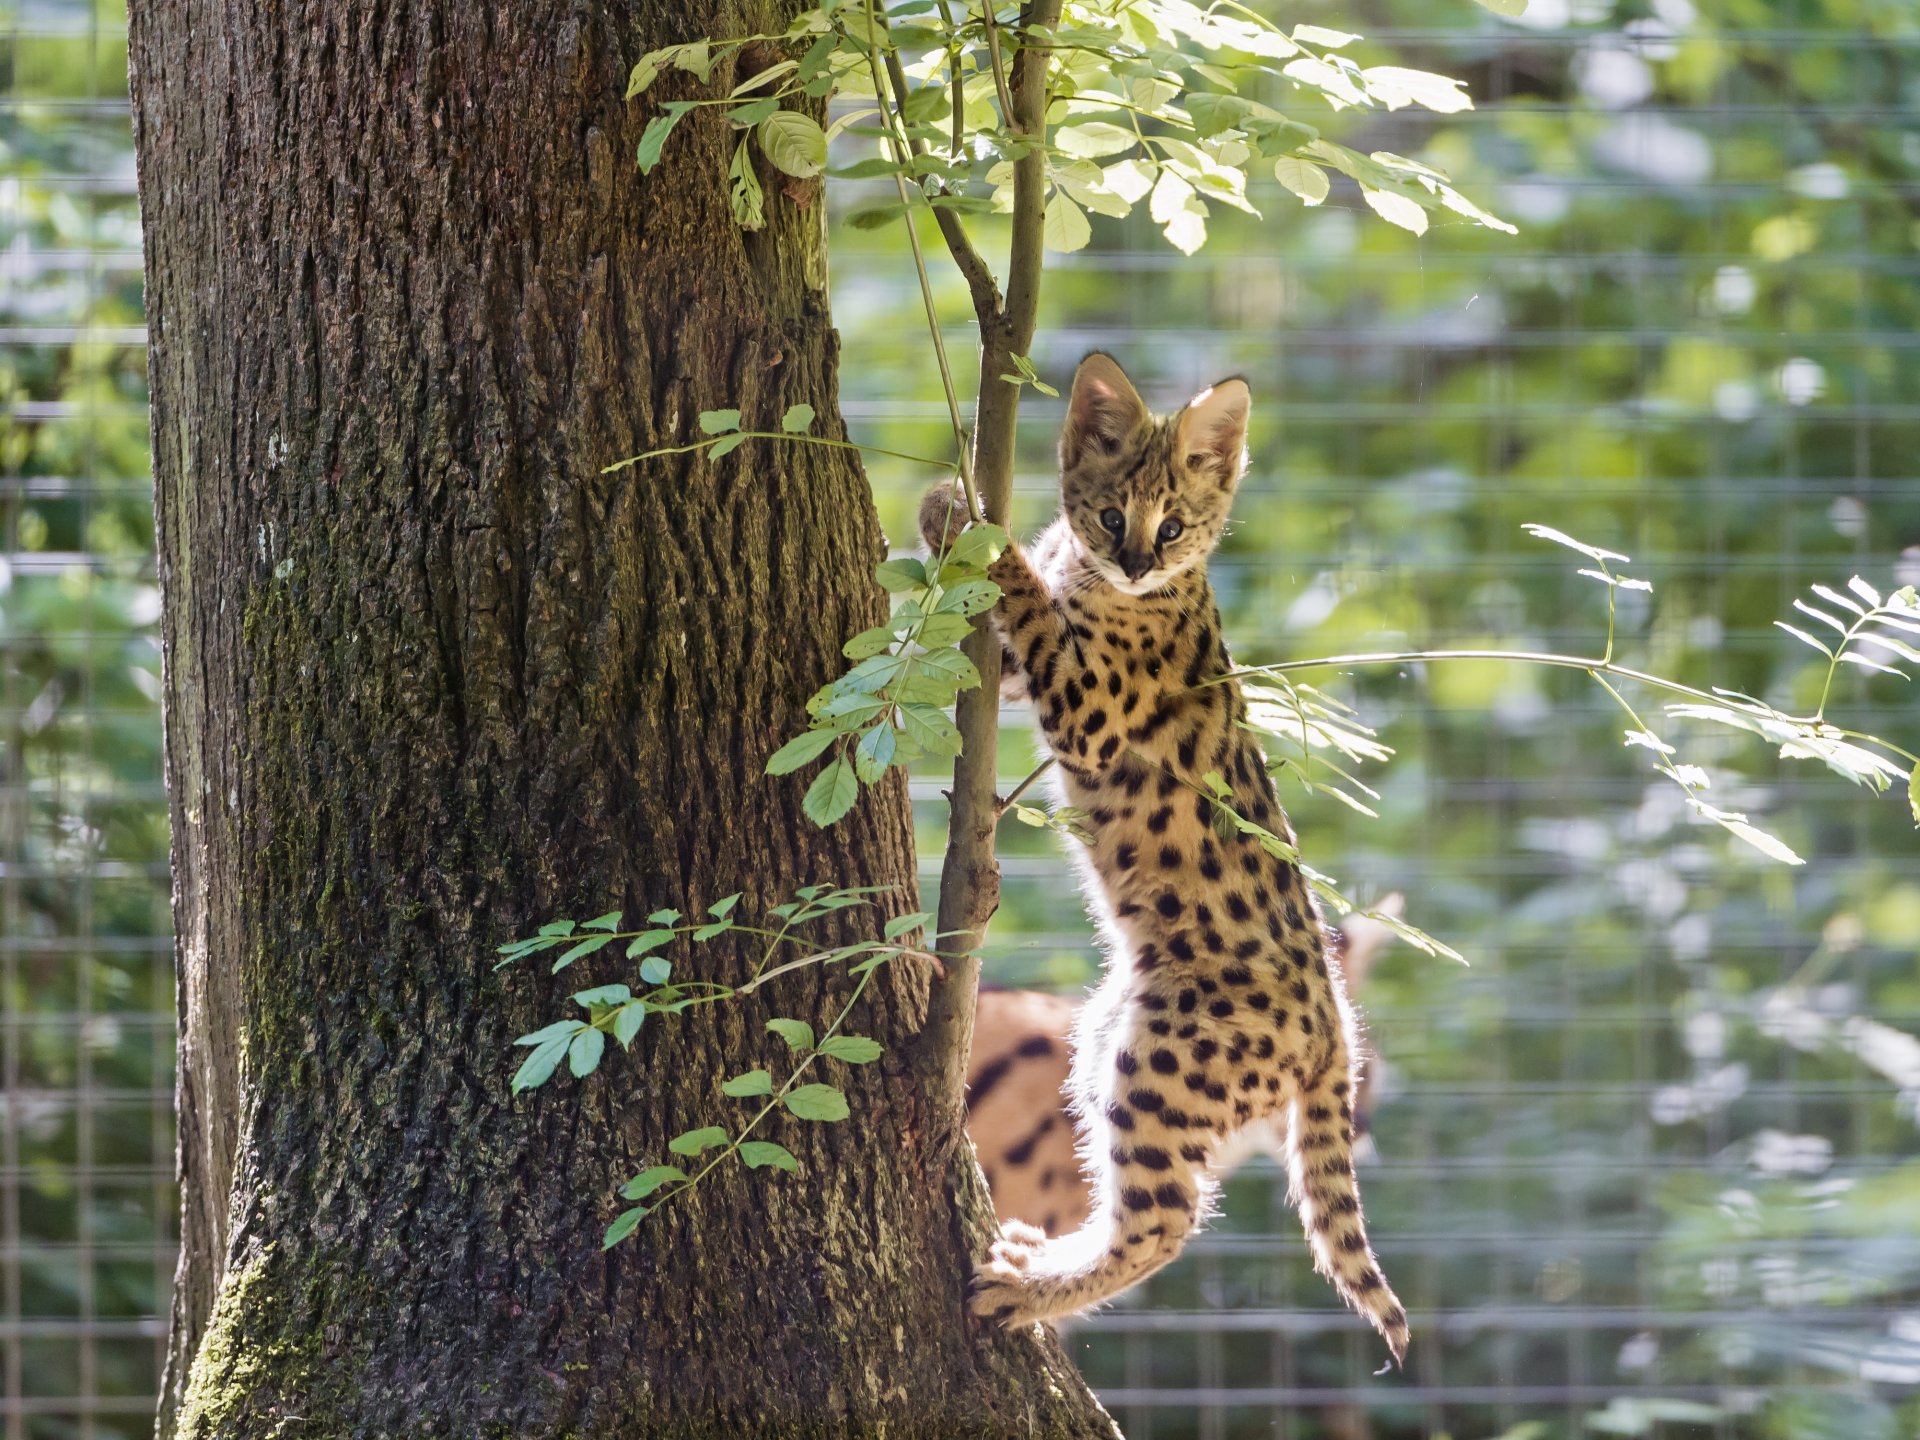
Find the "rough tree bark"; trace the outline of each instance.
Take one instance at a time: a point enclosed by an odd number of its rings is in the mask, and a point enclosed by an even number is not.
[[[967,1322],[963,1275],[990,1222],[955,1115],[935,1111],[936,1067],[907,1061],[930,977],[902,966],[882,974],[859,1026],[889,1045],[888,1060],[847,1076],[854,1121],[779,1127],[803,1174],[724,1174],[602,1255],[613,1189],[682,1129],[723,1113],[719,1077],[779,1056],[767,1015],[823,1016],[841,982],[809,971],[768,1000],[654,1026],[588,1081],[509,1099],[509,1039],[562,1013],[565,993],[621,974],[615,950],[551,979],[538,964],[494,974],[491,948],[554,915],[701,905],[735,890],[769,903],[818,878],[914,885],[905,790],[887,785],[827,834],[801,818],[799,782],[763,778],[764,756],[803,724],[801,702],[842,665],[838,641],[882,615],[869,570],[884,546],[859,469],[828,452],[780,443],[599,473],[613,458],[690,437],[698,410],[735,403],[761,427],[804,400],[839,434],[819,188],[767,174],[769,227],[742,235],[727,212],[728,134],[708,110],[685,121],[651,178],[631,164],[642,121],[621,99],[626,64],[663,42],[777,27],[773,6],[704,0],[135,0],[131,53],[147,265],[180,975],[183,1250],[162,1435],[885,1436],[1110,1435],[1113,1429],[1055,1346]],[[716,945],[674,958],[742,978],[746,956]]]

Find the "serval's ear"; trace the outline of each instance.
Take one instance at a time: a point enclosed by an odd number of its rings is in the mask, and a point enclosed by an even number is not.
[[[1103,352],[1093,352],[1082,360],[1075,373],[1060,449],[1062,469],[1069,470],[1090,454],[1119,454],[1150,418],[1147,408],[1117,362]]]
[[[1236,377],[1220,382],[1195,395],[1177,418],[1175,430],[1178,459],[1191,475],[1212,477],[1222,489],[1232,490],[1246,465],[1246,434],[1250,411],[1250,391],[1245,381]]]

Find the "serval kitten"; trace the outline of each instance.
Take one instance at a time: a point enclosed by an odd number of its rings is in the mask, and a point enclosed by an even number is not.
[[[1250,392],[1237,378],[1204,390],[1173,417],[1152,416],[1116,362],[1096,352],[1077,369],[1060,448],[1063,512],[1028,550],[1012,545],[990,570],[1003,595],[993,612],[1010,665],[1035,706],[1067,802],[1086,811],[1092,840],[1078,851],[1086,896],[1108,946],[1106,974],[1076,1023],[1070,1087],[1095,1208],[1080,1229],[1053,1239],[1028,1224],[1007,1224],[976,1274],[973,1309],[1013,1328],[1076,1313],[1109,1299],[1172,1261],[1212,1198],[1211,1160],[1243,1126],[1285,1113],[1290,1120],[1289,1175],[1317,1267],[1380,1332],[1398,1362],[1408,1341],[1406,1314],[1385,1281],[1366,1236],[1352,1162],[1355,1023],[1318,907],[1297,866],[1268,855],[1251,836],[1219,834],[1203,776],[1223,776],[1237,813],[1293,841],[1260,750],[1242,724],[1246,704],[1234,681],[1205,564],[1221,536],[1244,464]],[[941,485],[922,502],[921,531],[932,546],[958,518],[951,486]]]

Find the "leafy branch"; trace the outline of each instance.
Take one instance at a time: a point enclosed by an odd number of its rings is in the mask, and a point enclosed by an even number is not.
[[[1389,652],[1330,656],[1235,669],[1206,683],[1240,680],[1256,695],[1256,681],[1285,681],[1291,672],[1490,659],[1588,673],[1632,722],[1624,743],[1653,752],[1656,770],[1680,785],[1691,809],[1772,858],[1791,864],[1803,863],[1791,848],[1741,814],[1716,808],[1703,797],[1711,781],[1703,767],[1676,762],[1676,752],[1644,720],[1613,681],[1634,684],[1683,699],[1666,702],[1665,713],[1674,718],[1701,720],[1760,735],[1778,745],[1781,758],[1815,759],[1854,782],[1881,793],[1903,779],[1915,823],[1920,826],[1920,757],[1889,739],[1832,724],[1825,714],[1836,674],[1843,663],[1909,680],[1902,664],[1920,663],[1920,649],[1904,637],[1920,635],[1920,603],[1912,586],[1885,597],[1859,576],[1847,582],[1852,598],[1822,584],[1811,587],[1826,611],[1796,599],[1794,608],[1832,627],[1840,637],[1832,646],[1787,621],[1776,624],[1829,659],[1819,701],[1812,714],[1792,714],[1755,697],[1717,688],[1710,690],[1616,663],[1616,594],[1624,588],[1652,592],[1651,582],[1616,574],[1612,564],[1629,562],[1627,556],[1587,544],[1549,526],[1529,524],[1526,532],[1586,556],[1597,566],[1577,572],[1606,585],[1607,625],[1604,649],[1599,658],[1537,651],[1478,649]],[[1296,723],[1303,738],[1313,739],[1305,712],[1288,715],[1283,706],[1279,721],[1271,717],[1252,726],[1274,738],[1288,738]],[[1365,754],[1347,734],[1336,746],[1336,730],[1322,729],[1316,738],[1355,757]],[[1323,708],[1310,713],[1320,727],[1334,718]],[[1354,798],[1336,790],[1336,797],[1353,806]]]
[[[609,1248],[631,1233],[645,1216],[700,1183],[722,1165],[737,1158],[747,1169],[798,1170],[799,1161],[781,1144],[754,1135],[777,1109],[809,1122],[842,1121],[851,1112],[839,1087],[822,1081],[799,1082],[823,1059],[865,1065],[884,1053],[879,1041],[842,1032],[879,967],[899,958],[917,958],[941,969],[943,956],[908,942],[933,916],[915,911],[887,919],[878,938],[815,950],[796,931],[842,911],[868,909],[895,887],[816,884],[797,890],[795,898],[769,908],[763,924],[743,924],[734,917],[740,893],[715,901],[699,919],[667,907],[648,914],[645,928],[622,931],[623,914],[617,910],[580,923],[567,918],[545,924],[532,936],[502,944],[497,969],[558,949],[551,971],[555,974],[624,940],[626,960],[637,962],[638,992],[624,981],[597,985],[570,996],[587,1018],[568,1017],[518,1038],[513,1044],[529,1051],[510,1082],[513,1094],[538,1088],[554,1076],[563,1061],[574,1078],[585,1078],[600,1067],[609,1037],[629,1051],[650,1016],[673,1016],[696,1007],[737,1001],[753,995],[774,980],[808,967],[842,967],[857,978],[851,992],[818,1041],[807,1021],[779,1016],[765,1023],[797,1059],[778,1086],[767,1069],[755,1067],[722,1082],[726,1098],[765,1098],[766,1103],[736,1131],[713,1123],[684,1130],[666,1144],[671,1154],[690,1159],[717,1151],[692,1173],[668,1161],[641,1170],[621,1191],[626,1200],[652,1202],[623,1210],[610,1226],[603,1242]],[[703,944],[727,935],[759,939],[762,952],[742,985],[675,978],[673,963],[661,952],[676,942]],[[781,960],[788,946],[803,952]]]

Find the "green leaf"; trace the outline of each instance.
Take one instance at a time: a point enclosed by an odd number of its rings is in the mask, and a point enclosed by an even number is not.
[[[568,967],[579,959],[596,952],[612,942],[613,936],[606,934],[600,934],[579,942],[564,952],[555,962],[552,968],[552,974]]]
[[[558,937],[570,935],[574,932],[575,924],[571,919],[563,919],[550,922],[541,926],[538,933],[544,937]]]
[[[561,1060],[568,1052],[571,1030],[567,1036],[556,1036],[544,1042],[532,1051],[512,1079],[510,1089],[515,1094],[538,1087],[551,1077]]]
[[[826,1038],[819,1047],[819,1054],[851,1064],[865,1064],[877,1059],[883,1052],[883,1047],[876,1040],[862,1036],[835,1035]]]
[[[671,975],[671,962],[664,957],[654,956],[644,959],[639,968],[639,974],[642,981],[649,985],[657,986],[665,984]]]
[[[815,408],[805,403],[798,403],[788,408],[781,420],[781,430],[790,433],[802,433],[809,430],[816,416]]]
[[[726,1080],[722,1086],[723,1093],[730,1097],[737,1098],[768,1095],[772,1093],[773,1087],[771,1076],[767,1070],[757,1068]]]
[[[960,754],[963,742],[959,732],[950,719],[940,710],[927,705],[905,704],[899,710],[903,726],[908,735],[930,753],[952,757]]]
[[[669,1165],[656,1165],[643,1170],[626,1183],[620,1191],[622,1197],[631,1200],[641,1200],[672,1181],[685,1181],[688,1177],[680,1167]]]
[[[616,910],[582,923],[581,929],[612,931],[618,930],[622,919],[622,912]]]
[[[584,1027],[584,1022],[571,1018],[555,1022],[537,1031],[518,1037],[514,1042],[515,1046],[536,1046],[544,1044],[556,1038],[569,1038],[580,1029]]]
[[[891,593],[902,593],[925,587],[928,583],[928,577],[924,566],[918,558],[902,555],[880,563],[875,569],[875,578],[882,587]]]
[[[610,1249],[629,1236],[648,1212],[647,1207],[635,1207],[622,1212],[608,1228],[603,1239],[602,1250]]]
[[[843,755],[821,771],[803,798],[803,812],[818,826],[823,828],[836,822],[851,809],[858,795],[858,780],[853,766]]]
[[[669,908],[654,911],[647,918],[650,924],[671,926],[682,918],[681,912]]]
[[[789,1111],[799,1118],[811,1121],[829,1122],[846,1119],[850,1112],[845,1097],[837,1088],[826,1084],[815,1083],[798,1087],[786,1094],[784,1102]]]
[[[604,1052],[606,1037],[604,1032],[596,1028],[589,1028],[579,1033],[573,1040],[569,1048],[569,1066],[575,1077],[585,1077],[597,1069]]]
[[[725,1129],[714,1125],[682,1133],[668,1143],[669,1152],[685,1156],[695,1156],[710,1148],[726,1144],[730,1137]]]
[[[932,921],[935,917],[933,912],[915,911],[895,917],[887,922],[883,931],[884,937],[890,940],[898,938]]]
[[[736,127],[750,128],[760,123],[779,109],[779,101],[773,97],[764,97],[728,111],[725,118]]]
[[[589,1009],[596,1007],[604,1008],[624,1004],[632,998],[631,989],[624,984],[615,983],[591,988],[574,994],[570,997],[576,1004]]]
[[[857,776],[870,784],[876,783],[893,762],[897,737],[895,729],[889,719],[881,722],[863,734],[855,749],[854,759]]]
[[[693,108],[691,102],[670,102],[665,108],[665,113],[653,118],[648,124],[639,143],[636,157],[638,166],[643,174],[649,173],[659,163],[666,140],[683,115]]]
[[[698,943],[708,941],[733,928],[733,921],[724,919],[712,923],[700,926],[692,932],[691,938]]]
[[[635,958],[657,949],[676,939],[677,932],[671,929],[654,929],[641,933],[630,942],[626,952],[627,958]]]
[[[717,460],[729,454],[750,438],[746,434],[736,433],[727,435],[707,449],[707,457],[711,460]]]
[[[1319,205],[1330,194],[1330,184],[1324,170],[1310,162],[1291,155],[1282,155],[1273,162],[1275,179],[1310,206]]]
[[[967,689],[978,685],[981,678],[977,669],[966,655],[952,648],[926,651],[917,658],[920,670],[939,676],[956,689]]]
[[[762,151],[775,168],[790,176],[803,179],[818,175],[825,166],[827,158],[827,140],[819,124],[809,116],[797,111],[781,110],[766,118],[759,126],[758,137]]]
[[[811,730],[794,737],[775,751],[766,764],[766,773],[776,776],[788,774],[813,760],[830,748],[837,737],[834,731],[826,730]]]
[[[975,566],[986,566],[1005,552],[1009,542],[1007,532],[998,526],[983,522],[970,524],[953,543],[947,553],[947,564],[961,564]]]
[[[814,1041],[814,1031],[807,1022],[788,1018],[777,1018],[767,1021],[767,1030],[781,1037],[795,1052],[812,1048]]]
[[[957,644],[968,636],[973,630],[973,625],[969,618],[958,613],[950,612],[927,616],[918,629],[919,643],[931,650]]]
[[[730,209],[736,224],[743,230],[754,231],[764,226],[764,193],[748,151],[747,140],[743,135],[736,149],[728,172],[734,183],[729,192]]]
[[[1920,829],[1920,765],[1916,765],[1909,776],[1908,796],[1916,827]]]
[[[935,607],[935,614],[956,613],[971,616],[989,609],[1000,596],[999,586],[988,580],[965,580],[948,587],[941,596]]]
[[[740,1158],[749,1170],[770,1167],[791,1172],[799,1170],[797,1160],[781,1145],[768,1141],[745,1141],[739,1148]]]
[[[897,638],[893,630],[885,626],[868,628],[846,641],[842,648],[843,654],[852,659],[864,659],[886,651]]]
[[[703,433],[713,435],[739,430],[741,420],[741,411],[736,408],[701,412],[698,417],[698,424]]]
[[[1518,18],[1526,12],[1527,0],[1475,0],[1482,6],[1492,12],[1507,18]]]
[[[616,1015],[613,1030],[614,1038],[625,1048],[630,1047],[643,1025],[647,1011],[645,1004],[635,1001],[623,1006]]]
[[[743,892],[735,892],[713,903],[709,908],[708,913],[717,918],[724,918],[730,915],[742,897]]]

